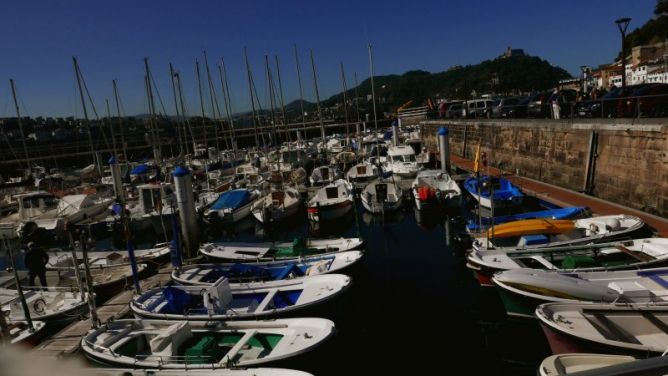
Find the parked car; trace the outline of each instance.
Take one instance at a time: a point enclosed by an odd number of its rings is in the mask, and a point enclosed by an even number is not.
[[[464,113],[463,103],[456,103],[448,105],[445,115],[445,117],[450,119],[457,118],[461,118],[465,117],[465,111]]]
[[[563,89],[556,92],[553,92],[547,100],[548,108],[548,113],[553,115],[552,110],[549,106],[556,101],[559,105],[560,113],[560,118],[569,118],[575,116],[575,108],[577,100],[577,90],[571,89]]]
[[[552,94],[552,91],[542,91],[540,92],[534,92],[529,96],[529,100],[527,106],[527,116],[537,118],[544,118],[551,117],[551,111],[548,100]]]
[[[663,117],[668,116],[668,84],[663,84],[657,83],[640,88],[631,94],[629,99],[626,102],[626,114],[635,117]]]
[[[577,111],[579,117],[601,117],[608,118],[633,116],[630,110],[631,106],[626,105],[630,101],[634,93],[652,84],[641,84],[626,86],[623,91],[621,87],[614,88],[598,99],[587,101],[580,105]]]
[[[495,101],[492,107],[491,117],[495,118],[511,118],[516,117],[518,105],[525,98],[521,97],[510,97],[508,98],[502,98]]]
[[[476,99],[465,102],[466,116],[469,118],[485,118],[491,116],[491,111],[494,101],[490,99]]]

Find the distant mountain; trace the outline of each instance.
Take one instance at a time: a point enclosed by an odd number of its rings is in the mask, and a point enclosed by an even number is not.
[[[380,107],[386,109],[394,109],[409,101],[413,101],[412,106],[422,105],[428,99],[434,100],[438,98],[467,99],[471,97],[474,91],[477,97],[483,94],[511,94],[549,89],[555,87],[559,80],[571,77],[569,73],[562,68],[553,66],[548,62],[537,57],[525,56],[500,57],[496,59],[484,61],[476,65],[458,66],[442,72],[434,73],[418,70],[406,72],[402,75],[389,75],[375,77],[376,95]],[[366,79],[356,89],[365,102],[367,95],[371,93],[370,79]],[[326,106],[332,106],[343,101],[343,93],[331,97],[322,103]],[[349,99],[354,97],[354,88],[345,93]]]
[[[301,100],[297,99],[285,105],[285,111],[288,112],[295,112],[300,113],[301,109],[300,103],[303,103],[303,107],[305,111],[311,111],[311,110],[316,108],[316,104],[305,100]]]

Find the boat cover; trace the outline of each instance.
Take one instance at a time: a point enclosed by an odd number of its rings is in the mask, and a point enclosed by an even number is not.
[[[211,207],[212,210],[220,210],[228,208],[236,209],[245,205],[250,201],[251,195],[249,190],[245,189],[240,189],[234,190],[223,192],[216,201]]]
[[[145,164],[142,164],[135,167],[130,171],[130,175],[140,175],[148,173],[150,167]]]

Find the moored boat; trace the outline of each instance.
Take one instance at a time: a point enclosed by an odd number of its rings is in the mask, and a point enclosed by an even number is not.
[[[239,221],[247,216],[251,214],[251,207],[254,202],[259,199],[261,193],[257,190],[243,189],[236,189],[222,193],[214,203],[205,211],[205,215],[212,220],[217,220],[230,223],[234,223]]]
[[[368,184],[361,193],[361,202],[366,210],[373,214],[378,214],[394,212],[401,207],[403,196],[403,191],[391,180],[379,179]]]
[[[317,222],[320,221],[330,221],[339,219],[352,210],[354,197],[353,198],[352,187],[350,183],[342,179],[339,179],[318,190],[314,196],[308,201],[307,210],[309,220]]]
[[[360,238],[333,238],[329,239],[305,238],[296,238],[291,242],[269,243],[207,243],[202,245],[199,251],[209,259],[218,260],[247,261],[264,261],[301,259],[305,257],[341,252],[352,250],[361,246],[363,242]]]
[[[412,182],[412,190],[417,210],[423,210],[429,207],[441,206],[447,208],[453,208],[458,207],[461,202],[461,190],[457,184],[445,171],[437,170],[424,170],[417,173],[416,179]]]
[[[465,180],[463,186],[479,204],[483,208],[491,208],[493,202],[494,208],[503,208],[521,205],[524,196],[518,187],[514,186],[509,180],[499,177],[491,177],[487,175],[477,177],[470,177]]]
[[[564,354],[552,355],[544,359],[539,366],[538,370],[539,376],[571,375],[590,376],[601,375],[612,376],[628,374],[628,368],[623,371],[615,366],[622,365],[626,365],[637,360],[632,356],[586,353],[566,353]],[[664,358],[663,362],[668,366],[668,359]],[[616,373],[611,367],[623,372]]]

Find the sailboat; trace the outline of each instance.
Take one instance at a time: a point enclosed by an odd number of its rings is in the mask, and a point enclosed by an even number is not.
[[[311,221],[328,221],[335,220],[345,215],[352,209],[354,197],[353,198],[352,187],[350,183],[342,179],[339,179],[318,190],[314,196],[309,200],[307,208],[308,216]]]
[[[403,192],[393,180],[385,179],[380,178],[370,183],[364,188],[361,194],[361,200],[363,205],[366,210],[373,214],[380,214],[393,212],[401,208]]]
[[[270,192],[256,201],[251,206],[251,211],[254,217],[261,223],[266,223],[282,221],[297,213],[301,205],[302,199],[299,191],[293,188],[286,188]]]

